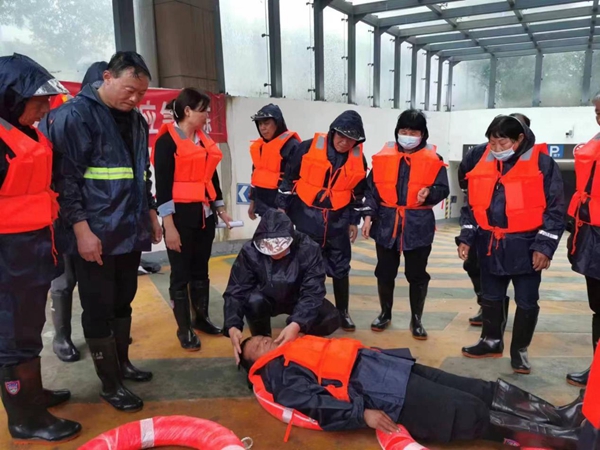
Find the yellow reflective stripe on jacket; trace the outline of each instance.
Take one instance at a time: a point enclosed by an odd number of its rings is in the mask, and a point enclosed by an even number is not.
[[[129,167],[118,167],[114,168],[100,167],[88,167],[83,177],[87,179],[106,180],[130,179],[134,179],[133,169]]]

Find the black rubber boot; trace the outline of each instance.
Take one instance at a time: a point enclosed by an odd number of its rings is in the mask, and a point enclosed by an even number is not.
[[[589,368],[581,372],[575,372],[567,374],[566,378],[568,383],[574,386],[585,388],[587,384],[590,371],[590,368]],[[598,341],[600,338],[600,318],[595,313],[592,318],[592,339],[594,355],[597,345]]]
[[[53,390],[43,389],[44,403],[46,406],[48,408],[57,406],[67,401],[71,398],[71,393],[68,389],[58,390]]]
[[[74,362],[80,360],[80,353],[71,340],[72,294],[72,293],[63,295],[51,295],[52,305],[51,303],[52,321],[54,326],[55,332],[53,340],[53,351],[60,360],[64,362]]]
[[[42,387],[40,365],[40,359],[36,358],[30,361],[14,366],[0,368],[0,392],[7,415],[9,432],[14,439],[25,442],[44,441],[56,444],[68,441],[77,437],[81,430],[81,425],[73,421],[58,418],[47,411],[47,399]]]
[[[506,320],[505,311],[505,307],[503,302],[493,302],[482,299],[483,322],[481,336],[476,345],[461,348],[463,355],[467,357],[474,358],[502,357],[504,348],[503,337],[503,332]]]
[[[187,290],[183,291],[176,291],[171,293],[171,297],[173,302],[173,308],[174,314],[178,327],[177,336],[183,349],[187,351],[198,351],[201,347],[201,342],[191,326],[191,317],[189,296]]]
[[[518,443],[522,447],[547,448],[566,450],[576,450],[581,428],[564,428],[553,425],[528,421],[523,418],[501,412],[490,411],[490,434],[500,435],[513,443]]]
[[[143,401],[137,396],[126,388],[122,382],[122,376],[117,355],[117,350],[114,337],[99,339],[86,339],[94,362],[96,372],[102,383],[102,389],[100,393],[100,397],[116,409],[121,411],[130,412],[140,411],[143,407]]]
[[[371,327],[372,330],[378,332],[384,331],[391,323],[393,303],[394,301],[394,291],[395,285],[394,281],[390,282],[386,282],[378,279],[377,283],[381,312],[377,318],[372,322]]]
[[[192,327],[195,329],[211,335],[218,335],[222,334],[222,329],[212,323],[209,317],[209,300],[210,280],[192,281],[189,286],[190,297],[195,314],[195,317],[192,323]]]
[[[483,322],[483,319],[482,308],[480,307],[477,314],[474,316],[469,318],[469,324],[472,326],[482,326]]]
[[[553,425],[564,428],[576,428],[580,426],[584,419],[581,410],[583,402],[583,393],[570,404],[558,407],[514,385],[508,383],[498,378],[491,409],[497,411],[520,417],[530,422],[543,423]]]
[[[152,372],[139,370],[133,365],[129,359],[129,345],[132,317],[127,317],[125,318],[117,318],[112,321],[114,335],[119,363],[120,368],[123,378],[139,382],[147,382],[151,380],[153,376]]]
[[[246,316],[246,320],[252,336],[272,336],[271,322],[271,318],[268,316],[263,317],[256,319],[252,319]]]
[[[339,312],[341,320],[341,328],[345,331],[355,331],[356,327],[351,318],[348,311],[349,303],[349,277],[347,276],[340,279],[332,279],[335,301],[336,307]]]
[[[427,333],[421,322],[426,297],[427,295],[428,285],[427,283],[418,285],[412,284],[409,285],[409,295],[411,314],[410,328],[413,338],[419,340],[427,340]]]
[[[521,308],[517,307],[513,327],[513,334],[510,351],[511,357],[511,366],[514,372],[520,374],[529,374],[531,371],[531,366],[528,359],[528,348],[530,344],[537,324],[539,312],[539,308],[530,310],[525,310]]]

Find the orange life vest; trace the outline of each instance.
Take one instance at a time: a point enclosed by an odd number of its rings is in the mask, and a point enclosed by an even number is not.
[[[281,171],[281,160],[282,162],[281,149],[293,137],[300,143],[298,133],[287,131],[267,143],[261,138],[252,142],[250,152],[254,168],[252,175],[251,182],[253,186],[268,189],[277,189],[282,176]]]
[[[598,346],[595,352],[595,355],[592,362],[590,370],[589,377],[584,398],[582,411],[585,417],[596,429],[600,429],[600,346]]]
[[[498,240],[502,239],[506,233],[517,233],[538,230],[543,224],[543,214],[546,208],[546,202],[543,175],[539,169],[538,161],[540,149],[535,147],[522,154],[516,163],[506,174],[502,175],[502,162],[496,160],[488,146],[482,157],[473,170],[465,175],[468,181],[469,203],[478,225],[483,229],[493,232],[488,254],[491,254],[491,245],[494,238]],[[505,189],[506,206],[505,210],[508,223],[508,228],[493,227],[489,224],[487,212],[490,206],[497,184],[502,184]]]
[[[222,154],[215,142],[202,131],[198,132],[198,136],[203,145],[197,145],[185,135],[181,129],[171,124],[163,124],[157,135],[157,139],[165,133],[169,132],[177,147],[175,155],[175,168],[173,188],[173,202],[178,203],[188,203],[213,201],[216,197],[216,192],[212,180],[215,171],[222,158]],[[154,165],[154,148],[150,159]]]
[[[313,372],[317,377],[319,384],[324,380],[332,380],[337,382],[340,386],[329,385],[324,388],[334,397],[343,401],[350,401],[348,393],[348,385],[353,367],[359,350],[364,347],[360,341],[346,338],[336,339],[330,339],[308,335],[284,345],[262,356],[254,363],[249,372],[249,379],[257,392],[266,391],[261,375],[256,373],[273,359],[283,356],[286,366],[293,362]]]
[[[576,240],[579,229],[585,222],[580,219],[580,209],[582,205],[587,205],[590,219],[589,225],[596,226],[600,226],[600,176],[598,172],[600,169],[600,132],[587,143],[577,147],[574,151],[576,182],[576,191],[573,196],[569,205],[568,214],[576,219],[576,228],[573,240],[571,254],[575,253],[576,247]],[[594,173],[590,191],[587,190],[592,174],[592,170]]]
[[[539,143],[541,144],[536,144],[534,145],[534,149],[536,149],[541,153],[548,155],[549,155],[549,152],[547,143]]]
[[[52,225],[58,216],[57,194],[51,190],[52,168],[52,146],[49,140],[40,132],[36,130],[39,141],[37,142],[7,122],[0,118],[0,140],[4,141],[15,155],[10,161],[5,179],[0,189],[0,209],[2,216],[0,223],[0,234],[22,233],[39,230]]]
[[[418,202],[418,193],[422,188],[429,187],[433,185],[441,168],[446,166],[437,155],[435,146],[429,146],[413,153],[407,153],[399,151],[398,146],[395,142],[387,142],[381,151],[374,155],[372,161],[373,181],[382,200],[382,206],[396,209],[396,221],[394,227],[393,237],[396,238],[399,220],[405,221],[405,210],[418,209],[432,209],[433,206],[421,206]],[[398,205],[397,185],[400,166],[403,159],[410,167],[406,205]]]
[[[335,172],[327,156],[327,133],[316,133],[309,151],[303,156],[300,171],[300,177],[295,186],[295,190],[302,201],[308,206],[312,206],[318,194],[324,190],[318,201],[322,202],[329,197],[333,210],[338,210],[348,205],[352,198],[353,190],[366,174],[363,161],[363,149],[362,144],[355,147],[349,152],[347,162]],[[325,179],[329,172],[329,184],[324,188]]]

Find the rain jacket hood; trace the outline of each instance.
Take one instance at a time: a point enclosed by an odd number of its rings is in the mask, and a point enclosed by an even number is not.
[[[258,132],[260,137],[259,125],[257,121],[271,118],[275,120],[277,128],[274,138],[289,130],[288,129],[281,110],[278,105],[272,104],[268,104],[261,108],[252,118],[255,123]]]
[[[264,239],[283,237],[295,237],[295,231],[292,222],[286,214],[280,211],[273,209],[268,209],[264,214],[254,234],[253,241],[257,242]]]
[[[7,121],[15,126],[19,126],[18,120],[24,111],[27,100],[33,97],[43,85],[48,85],[47,95],[68,94],[68,92],[48,71],[29,57],[15,53],[11,56],[0,57],[0,116]]]

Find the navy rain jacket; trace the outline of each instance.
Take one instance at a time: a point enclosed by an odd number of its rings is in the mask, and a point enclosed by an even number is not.
[[[57,109],[40,124],[40,128],[53,143],[55,152],[61,153],[61,165],[55,172],[55,185],[58,193],[62,219],[67,231],[67,254],[77,254],[76,240],[71,226],[86,219],[91,230],[102,242],[102,255],[118,255],[138,251],[150,251],[152,237],[149,210],[155,208],[155,201],[151,191],[152,186],[148,147],[148,124],[137,110],[131,111],[133,150],[129,149],[121,136],[118,126],[109,109],[102,101],[95,86],[86,85],[78,95]]]
[[[287,216],[270,209],[263,215],[252,240],[244,244],[232,267],[227,288],[223,296],[224,300],[225,335],[232,326],[243,331],[243,320],[245,307],[252,292],[256,290],[275,303],[293,304],[293,312],[287,319],[287,323],[295,322],[299,324],[302,332],[306,332],[315,321],[326,294],[325,283],[325,269],[319,245],[302,233],[295,231],[292,223]],[[266,238],[293,236],[290,253],[281,259],[276,260],[259,252],[254,245],[254,241]]]
[[[293,362],[286,366],[282,357],[273,360],[259,371],[267,390],[273,395],[275,402],[288,408],[292,408],[316,420],[324,431],[336,431],[349,430],[367,427],[364,418],[364,409],[382,410],[397,424],[406,396],[406,389],[414,362],[408,349],[398,349],[377,351],[369,349],[360,349],[353,368],[348,388],[350,402],[341,401],[332,396],[324,387],[328,385],[328,380],[322,380],[322,386],[313,372]]]
[[[544,191],[547,205],[543,217],[543,224],[540,230],[523,233],[510,233],[498,241],[494,240],[491,250],[491,255],[487,256],[492,233],[479,228],[470,208],[466,207],[461,210],[461,234],[456,238],[457,244],[464,243],[470,246],[476,245],[481,268],[496,276],[506,276],[535,273],[532,264],[532,255],[535,250],[550,258],[554,255],[565,227],[565,206],[562,176],[557,164],[550,156],[539,153],[539,168],[544,178]],[[491,226],[506,228],[507,224],[505,191],[503,185],[498,183],[494,192],[488,214],[488,219]],[[511,159],[503,163],[503,173],[508,172],[523,154],[530,150],[535,143],[535,134],[525,125],[525,138]],[[472,171],[483,155],[487,146],[481,145],[468,152],[460,166],[465,174]]]
[[[368,188],[365,194],[365,209],[363,215],[372,216],[373,222],[370,234],[377,244],[389,249],[393,247],[407,251],[431,245],[434,239],[435,229],[435,215],[432,209],[417,209],[405,211],[405,228],[402,230],[402,220],[398,221],[397,237],[393,237],[396,220],[396,210],[381,205],[382,201],[373,179],[373,172],[371,171],[367,179]],[[449,187],[446,167],[442,167],[438,173],[433,185],[429,186],[430,194],[422,205],[427,206],[435,206],[449,196]],[[406,205],[411,166],[407,164],[406,160],[402,159],[400,165],[397,184],[398,205],[402,206]],[[413,154],[425,148],[427,140],[423,140],[418,148]],[[405,151],[399,145],[400,151]],[[444,160],[439,154],[440,160]],[[399,241],[402,236],[402,243]]]
[[[255,213],[262,216],[268,208],[277,208],[276,200],[278,189],[269,189],[252,186],[250,192],[250,199],[255,201]],[[269,104],[259,110],[259,113],[267,118],[273,118],[276,122],[277,128],[274,139],[275,139],[283,133],[288,131],[281,109],[277,105]],[[280,152],[282,159],[280,167],[281,174],[285,173],[286,166],[300,143],[294,138],[290,138],[282,148]],[[258,131],[258,122],[255,123]],[[255,170],[253,165],[252,171]]]
[[[366,178],[354,188],[354,199],[346,207],[336,211],[329,210],[327,214],[327,224],[324,217],[323,208],[331,208],[330,198],[326,198],[323,202],[318,201],[322,193],[318,193],[313,205],[307,205],[296,195],[291,194],[295,183],[300,177],[302,158],[310,149],[313,139],[308,139],[299,145],[286,168],[284,179],[280,185],[279,194],[277,198],[277,207],[285,210],[292,220],[297,229],[307,234],[312,238],[322,242],[326,233],[326,238],[347,235],[350,224],[359,225],[361,216],[359,212],[362,208],[362,202],[366,185]],[[345,164],[348,158],[348,153],[338,153],[333,146],[333,137],[335,128],[356,130],[361,136],[365,136],[362,120],[357,112],[349,110],[342,113],[331,123],[327,137],[327,155],[334,172]],[[323,185],[325,190],[330,178],[326,176]],[[367,168],[367,162],[363,155],[365,171]]]

